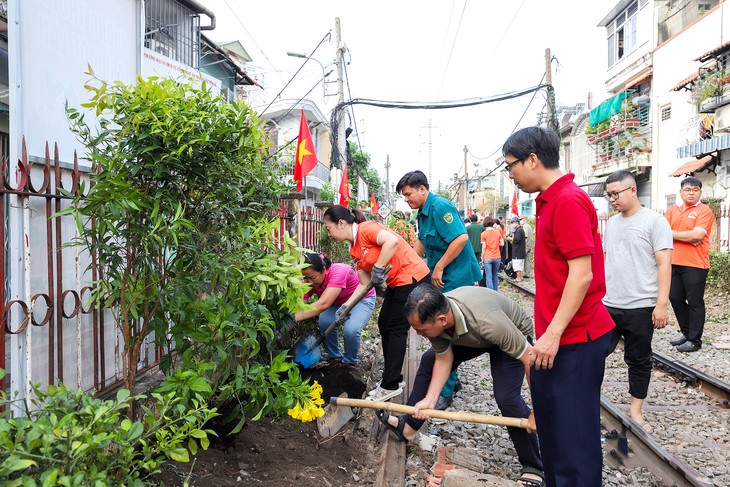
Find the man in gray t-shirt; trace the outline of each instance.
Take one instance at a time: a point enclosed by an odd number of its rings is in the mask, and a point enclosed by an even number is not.
[[[616,325],[609,350],[614,351],[621,337],[624,337],[624,359],[628,366],[629,392],[631,396],[630,417],[646,431],[651,431],[651,427],[644,419],[642,411],[650,380],[653,329],[665,327],[668,321],[669,292],[671,280],[671,257],[673,242],[671,229],[666,219],[654,211],[642,207],[638,200],[636,182],[632,172],[621,170],[613,173],[606,179],[606,194],[612,207],[620,212],[608,220],[605,231],[604,240],[606,283],[606,294],[603,301]]]
[[[422,355],[418,371],[407,404],[415,407],[415,415],[391,416],[385,411],[378,411],[378,418],[401,440],[410,440],[415,438],[426,417],[420,414],[420,410],[434,408],[443,385],[451,372],[461,363],[487,353],[490,355],[490,366],[494,387],[494,397],[503,416],[528,419],[528,429],[512,427],[507,428],[522,467],[522,480],[543,481],[543,466],[535,430],[534,416],[520,394],[526,373],[529,385],[529,370],[533,363],[531,341],[534,334],[534,326],[531,318],[518,303],[494,291],[482,287],[468,286],[457,288],[445,294],[431,284],[420,284],[410,294],[404,308],[404,314],[413,328],[431,342],[431,348]]]

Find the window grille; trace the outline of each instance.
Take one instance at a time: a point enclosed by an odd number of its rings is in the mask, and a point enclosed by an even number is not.
[[[197,69],[199,65],[200,47],[200,18],[198,14],[173,0],[146,0],[145,5],[145,18],[146,22],[145,43],[146,47],[179,62]]]
[[[663,107],[661,111],[661,121],[665,121],[670,119],[671,117],[671,106],[666,106],[668,107]]]

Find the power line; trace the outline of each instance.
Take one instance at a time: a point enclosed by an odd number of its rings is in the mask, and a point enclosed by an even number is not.
[[[331,31],[328,31],[327,33],[320,41],[308,57],[307,57],[299,68],[285,85],[266,107],[264,110],[259,113],[259,116],[265,113],[271,106],[280,96],[283,92],[296,77],[306,64],[313,55],[322,44],[322,43],[331,38]]]
[[[448,73],[448,71],[456,43],[457,43],[458,37],[463,19],[467,4],[468,0],[465,0],[454,37],[449,54],[442,78],[438,93],[438,96],[440,96]]]

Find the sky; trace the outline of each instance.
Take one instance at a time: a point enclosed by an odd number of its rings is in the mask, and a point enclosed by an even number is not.
[[[372,0],[365,2],[338,0],[289,1],[203,0],[199,1],[216,14],[217,29],[204,33],[216,42],[239,40],[253,59],[251,70],[261,74],[266,96],[275,97],[304,61],[287,56],[287,52],[311,54],[329,30],[333,35],[312,54],[329,72],[326,98],[320,84],[309,96],[328,118],[336,103],[335,38],[335,18],[339,16],[346,66],[345,100],[356,98],[411,102],[428,102],[486,98],[539,85],[545,74],[545,48],[549,48],[553,57],[552,76],[558,106],[586,102],[590,92],[595,106],[606,99],[606,29],[597,26],[619,0],[519,0],[496,2],[485,0]],[[371,156],[371,164],[385,181],[385,163],[388,156],[391,164],[389,179],[392,187],[404,173],[418,168],[428,174],[432,189],[449,184],[455,174],[464,175],[464,147],[468,147],[467,170],[471,175],[479,168],[494,169],[505,139],[516,129],[534,125],[546,102],[543,92],[510,100],[467,108],[432,110],[407,110],[354,105],[346,123],[356,131],[349,137]],[[299,99],[323,78],[322,66],[310,60],[280,96],[285,99]]]

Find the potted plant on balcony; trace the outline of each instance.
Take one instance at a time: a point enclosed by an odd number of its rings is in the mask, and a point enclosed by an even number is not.
[[[726,82],[726,73],[723,71],[718,71],[696,79],[691,91],[691,100],[695,105],[699,106],[709,99],[721,95]],[[727,80],[727,83],[730,84],[730,80]]]
[[[328,208],[334,204],[335,192],[332,185],[329,181],[324,183],[323,187],[320,189],[315,206],[319,208]]]

